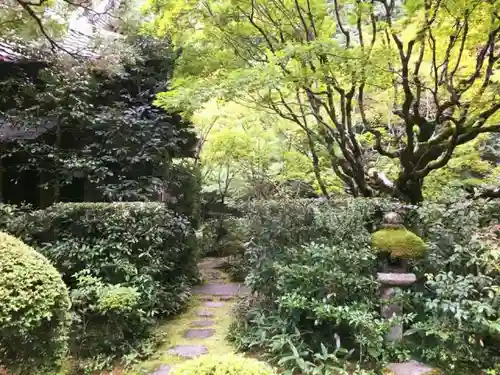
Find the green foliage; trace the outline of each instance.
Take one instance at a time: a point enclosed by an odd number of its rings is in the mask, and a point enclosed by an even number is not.
[[[31,72],[21,70],[20,74],[10,76],[11,85],[21,89],[8,91],[8,86],[4,81],[1,89],[4,94],[0,107],[8,121],[32,129],[37,127],[50,128],[44,135],[36,138],[8,142],[1,156],[4,165],[12,170],[25,171],[43,176],[37,182],[53,200],[82,200],[84,196],[75,196],[73,183],[85,185],[85,199],[96,201],[143,201],[158,197],[162,192],[167,192],[176,210],[190,217],[194,213],[199,190],[196,171],[177,161],[192,156],[197,139],[190,123],[177,114],[167,112],[151,104],[157,91],[166,89],[173,67],[175,56],[167,43],[153,39],[130,36],[126,40],[130,50],[129,54],[117,55],[113,70],[94,59],[80,64],[52,58],[39,71]],[[53,202],[49,200],[40,205],[45,206]],[[11,172],[11,179],[19,175]]]
[[[496,135],[494,133],[491,137],[482,136],[467,144],[457,147],[453,157],[446,167],[435,171],[430,174],[426,180],[424,186],[424,194],[427,200],[441,201],[445,199],[453,199],[456,197],[450,195],[450,191],[457,191],[487,183],[493,178],[495,170],[490,162],[482,157],[489,150],[488,145],[490,137],[494,141]]]
[[[344,365],[349,357],[359,358],[360,362],[372,359],[390,359],[384,349],[383,337],[391,324],[380,317],[380,303],[377,293],[379,285],[374,276],[377,269],[377,259],[370,247],[370,236],[367,224],[375,213],[375,205],[366,204],[362,201],[341,202],[336,208],[332,202],[294,201],[260,202],[249,209],[247,226],[248,236],[252,239],[248,246],[246,255],[250,272],[246,282],[254,291],[258,291],[258,299],[241,310],[231,332],[231,337],[241,349],[264,349],[269,358],[290,371],[300,371],[304,373],[322,373],[321,366],[326,366],[332,371]]]
[[[207,355],[183,363],[175,367],[172,372],[173,375],[209,375],[213,374],[224,375],[272,375],[276,372],[268,365],[255,359],[248,358],[238,355],[229,355],[219,356]]]
[[[266,356],[288,370],[307,374],[340,373],[347,359],[379,364],[389,361],[403,361],[412,356],[437,365],[449,374],[472,374],[483,368],[492,368],[500,359],[498,322],[500,273],[491,263],[497,258],[494,251],[483,238],[476,236],[484,225],[490,226],[498,213],[498,202],[458,200],[452,204],[427,203],[419,207],[405,206],[386,200],[356,198],[336,201],[304,200],[263,201],[249,202],[246,207],[242,235],[248,241],[243,263],[248,274],[247,283],[259,295],[240,303],[230,337],[243,350],[264,351]],[[383,320],[379,313],[381,306],[375,274],[379,269],[371,244],[370,232],[381,225],[383,214],[395,210],[401,213],[406,225],[423,236],[416,243],[420,249],[424,240],[429,250],[427,256],[409,259],[412,272],[417,274],[417,283],[395,298],[404,305],[405,315],[391,321]],[[404,322],[406,334],[402,346],[384,346],[384,334],[395,321]]]
[[[218,215],[219,217],[205,221],[199,235],[199,242],[202,253],[209,256],[221,256],[240,255],[244,253],[244,245],[242,241],[241,227],[242,221],[236,218],[224,215]]]
[[[165,166],[164,181],[168,181],[164,190],[165,194],[164,199],[168,207],[172,210],[187,217],[192,225],[196,228],[200,225],[201,213],[201,180],[199,168],[188,160],[179,158],[173,160],[171,163]]]
[[[239,275],[247,273],[251,268],[250,264],[259,260],[253,258],[257,255],[253,250],[255,246],[261,249],[268,249],[266,255],[271,263],[275,254],[287,247],[301,246],[305,243],[314,242],[321,243],[328,242],[332,232],[336,230],[334,226],[337,222],[339,210],[348,209],[353,204],[359,212],[363,212],[364,219],[358,218],[363,224],[364,228],[371,231],[380,224],[384,212],[394,204],[389,201],[380,199],[361,199],[354,201],[347,199],[328,200],[322,199],[298,199],[285,198],[273,200],[254,200],[241,204],[239,210],[245,213],[245,217],[239,220],[238,231],[238,238],[247,244],[247,251],[241,256],[231,260],[232,266]],[[255,286],[256,290],[265,289],[273,285],[264,283]],[[260,266],[264,267],[270,263],[265,262]],[[354,223],[355,226],[361,223]]]
[[[72,353],[77,357],[73,359],[83,359],[101,356],[119,357],[128,354],[131,348],[138,348],[142,341],[146,340],[150,334],[149,329],[154,320],[148,315],[148,311],[144,309],[143,299],[137,287],[127,287],[116,284],[104,283],[99,277],[90,276],[88,271],[75,275],[77,282],[71,293],[71,298],[76,320],[72,331],[73,343]]]
[[[26,7],[26,3],[33,14],[28,13],[22,6],[20,2],[13,0],[6,0],[0,10],[0,20],[2,37],[12,38],[31,41],[35,39],[42,40],[45,38],[40,27],[35,18],[39,19],[45,32],[52,37],[57,38],[63,33],[67,26],[65,21],[69,16],[68,11],[76,9],[69,5],[73,2],[59,2],[52,0],[37,3],[23,2]]]
[[[220,196],[228,196],[234,199],[247,197],[266,198],[286,193],[291,196],[315,196],[319,190],[313,170],[313,164],[310,159],[307,142],[302,133],[298,132],[290,121],[271,114],[265,111],[230,102],[222,103],[212,101],[192,115],[202,142],[199,151],[205,191],[216,192]],[[328,176],[328,161],[323,157],[321,164],[321,172]],[[335,183],[326,183],[328,189],[334,189]]]
[[[57,370],[66,354],[69,329],[71,321],[68,291],[59,274],[47,259],[19,240],[0,231],[0,365],[8,369],[13,374],[48,374],[52,371]]]
[[[144,31],[157,35],[168,35],[181,52],[171,91],[159,93],[157,101],[162,107],[191,114],[203,109],[206,104],[218,100],[230,105],[237,103],[249,107],[255,119],[262,112],[282,119],[302,135],[292,139],[293,143],[304,141],[310,168],[302,177],[311,177],[312,164],[323,164],[319,170],[329,168],[332,188],[343,188],[357,196],[373,196],[387,194],[416,203],[423,199],[422,188],[427,177],[450,163],[450,168],[442,173],[436,173],[426,188],[426,196],[440,195],[440,183],[464,174],[493,169],[483,160],[479,160],[473,141],[483,133],[498,132],[498,69],[496,56],[487,62],[487,52],[493,50],[500,40],[499,18],[487,16],[500,5],[497,0],[472,6],[468,3],[449,0],[431,4],[416,1],[379,8],[369,1],[349,0],[330,3],[319,0],[242,1],[224,0],[213,4],[207,1],[171,1],[151,0],[146,7],[154,15]],[[230,162],[261,155],[249,152],[248,136],[261,125],[249,122],[246,130],[236,123],[237,132],[223,135],[225,143],[231,147],[220,150],[232,155]],[[455,149],[459,155],[455,163],[451,162]],[[296,153],[289,160],[301,160]],[[439,115],[449,111],[451,118]],[[274,158],[263,158],[268,164]],[[294,153],[302,147],[293,147]],[[291,167],[291,173],[300,171]],[[477,50],[485,52],[477,56]],[[314,177],[320,181],[315,170]]]
[[[469,374],[480,369],[491,367],[500,361],[499,338],[500,300],[499,296],[500,274],[496,268],[491,266],[493,249],[486,243],[482,242],[478,235],[483,225],[489,225],[492,212],[498,211],[498,202],[470,201],[464,200],[449,205],[433,204],[426,204],[417,211],[417,222],[430,250],[428,256],[414,264],[414,271],[420,274],[426,285],[419,291],[408,295],[408,308],[418,313],[407,334],[408,345],[427,361],[437,363],[440,368],[454,374]]]
[[[163,317],[178,313],[189,299],[188,288],[197,276],[197,249],[194,231],[186,218],[174,213],[161,203],[140,203],[71,203],[54,205],[46,209],[29,212],[8,224],[7,230],[20,236],[50,259],[61,273],[70,289],[77,320],[73,326],[72,345],[73,354],[78,358],[99,355],[120,356],[129,352],[150,334],[149,329],[158,317]]]
[[[399,258],[413,259],[423,257],[427,251],[427,247],[421,238],[404,228],[385,228],[372,233],[372,246],[380,252],[388,252],[392,257]]]
[[[452,272],[440,272],[435,275],[428,275],[425,285],[427,291],[413,294],[412,308],[421,313],[407,332],[409,345],[416,345],[415,349],[426,361],[439,364],[444,369],[457,374],[466,374],[498,363],[500,352],[498,348],[500,328],[498,322],[500,318],[499,311],[500,305],[499,300],[498,280],[486,275],[483,268],[474,274],[463,275]]]

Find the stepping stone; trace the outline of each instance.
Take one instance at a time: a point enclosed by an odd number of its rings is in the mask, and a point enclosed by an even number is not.
[[[200,310],[199,312],[198,310],[197,316],[200,317],[208,317],[206,318],[214,317],[214,313],[206,310]]]
[[[229,301],[234,298],[233,297],[233,296],[219,296],[219,300],[224,301]]]
[[[151,375],[169,375],[172,368],[172,366],[166,365],[161,365],[159,369],[158,368],[155,372],[148,374]]]
[[[417,361],[413,360],[407,362],[399,363],[393,363],[388,365],[387,368],[392,372],[391,375],[424,375],[429,373],[435,369],[431,367]]]
[[[211,301],[207,301],[202,304],[203,307],[212,308],[217,308],[225,306],[225,303],[223,302]]]
[[[194,289],[193,292],[195,294],[202,295],[225,296],[235,296],[239,294],[246,293],[248,292],[246,288],[241,284],[237,283],[228,283],[226,284],[208,284],[202,285]]]
[[[199,298],[201,301],[212,301],[216,298],[214,296],[210,295],[200,295]]]
[[[194,321],[191,323],[191,327],[206,327],[211,326],[215,324],[215,321],[209,320],[201,320],[199,321]]]
[[[201,338],[207,338],[213,336],[215,333],[215,329],[190,329],[188,330],[187,330],[184,336],[186,338],[190,338],[194,339]]]
[[[208,349],[206,346],[200,345],[178,345],[168,351],[168,354],[176,355],[185,358],[194,358],[202,355],[208,353]]]

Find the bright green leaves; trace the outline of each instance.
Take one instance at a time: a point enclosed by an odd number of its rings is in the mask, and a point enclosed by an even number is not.
[[[40,1],[23,1],[27,4],[23,7],[17,0],[4,0],[0,6],[0,34],[3,38],[10,39],[20,39],[26,41],[30,41],[47,37],[42,33],[42,29],[36,18],[40,20],[44,32],[51,37],[56,37],[62,34],[66,28],[69,11],[76,8],[67,4],[67,2],[56,0]],[[30,5],[38,3],[42,5]]]
[[[400,197],[408,191],[404,184],[424,178],[433,170],[445,166],[456,145],[451,137],[455,130],[460,133],[456,143],[466,143],[482,132],[477,129],[498,121],[494,103],[498,102],[498,61],[491,63],[497,57],[487,45],[492,38],[498,43],[500,20],[492,11],[499,8],[499,1],[471,3],[461,0],[447,0],[436,2],[413,0],[392,7],[361,0],[336,0],[326,3],[322,0],[221,0],[216,2],[201,0],[193,2],[170,1],[166,4],[152,3],[151,10],[156,15],[151,27],[158,33],[168,34],[183,52],[177,68],[173,92],[159,95],[157,103],[163,107],[193,113],[211,99],[240,102],[253,107],[264,108],[293,123],[305,135],[314,133],[312,146],[327,151],[326,158],[337,175],[353,190],[358,186],[360,195],[373,196],[381,190]],[[383,189],[369,180],[368,170],[374,167],[390,170],[396,183]],[[421,200],[420,193],[409,200]]]
[[[267,181],[283,182],[289,179],[298,179],[302,181],[312,181],[310,160],[290,145],[290,143],[299,141],[300,137],[293,129],[292,124],[266,112],[248,108],[234,103],[216,103],[212,101],[207,104],[202,111],[198,111],[193,118],[199,133],[204,143],[200,153],[202,172],[206,189],[236,196],[240,196],[252,190],[252,186]]]

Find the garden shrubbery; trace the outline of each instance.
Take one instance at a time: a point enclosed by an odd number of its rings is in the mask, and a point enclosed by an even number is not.
[[[484,224],[491,223],[491,214],[497,204],[480,201],[456,202],[452,205],[430,203],[414,207],[382,199],[356,199],[334,201],[304,200],[258,201],[248,203],[243,231],[246,239],[245,266],[248,272],[247,283],[257,294],[252,299],[241,302],[230,336],[241,349],[264,351],[269,358],[285,368],[303,373],[323,373],[326,369],[344,367],[346,358],[377,367],[388,361],[403,360],[412,356],[437,365],[453,374],[472,374],[481,369],[492,368],[500,359],[500,314],[500,276],[497,268],[488,266],[492,251],[476,235]],[[385,345],[384,338],[392,322],[384,321],[380,315],[381,304],[375,274],[380,268],[377,252],[370,244],[370,234],[379,229],[383,214],[390,211],[398,211],[404,219],[406,227],[419,234],[429,249],[422,259],[410,260],[410,269],[418,275],[418,282],[398,297],[405,306],[405,314],[397,319],[405,324],[406,336],[402,345]]]
[[[130,353],[141,353],[139,346],[144,344],[144,339],[150,337],[150,328],[158,318],[178,313],[189,299],[189,286],[197,277],[197,254],[195,233],[187,219],[174,213],[160,203],[64,203],[52,206],[47,209],[21,213],[2,223],[6,230],[22,238],[52,261],[69,287],[75,316],[70,343],[73,356],[77,358],[90,358],[99,357],[103,364],[112,359]]]
[[[419,276],[423,287],[407,295],[409,308],[417,314],[408,330],[408,343],[418,355],[427,361],[437,363],[452,373],[473,373],[474,369],[492,367],[500,361],[500,271],[491,265],[494,258],[493,249],[481,240],[478,235],[484,225],[489,225],[494,219],[494,207],[499,208],[498,202],[476,201],[460,201],[448,206],[430,203],[424,204],[416,212],[415,218],[429,246],[428,256],[414,264],[413,269]]]
[[[71,322],[70,309],[70,302],[68,291],[56,269],[51,265],[47,259],[13,236],[0,232],[0,368],[5,367],[13,374],[32,374],[39,373],[48,374],[57,369],[66,354],[68,336]]]
[[[308,373],[328,364],[339,366],[333,358],[355,357],[362,359],[381,350],[388,325],[380,316],[380,304],[377,296],[378,284],[375,277],[377,266],[376,253],[371,250],[369,226],[377,206],[365,204],[361,199],[343,203],[341,209],[332,202],[304,201],[287,201],[261,202],[248,210],[247,232],[249,240],[246,257],[250,272],[246,282],[260,296],[252,305],[240,308],[239,317],[233,325],[230,337],[243,349],[264,349],[269,357],[283,367]]]
[[[172,372],[172,375],[210,375],[214,374],[221,375],[274,375],[275,371],[268,365],[255,359],[246,358],[238,355],[233,355],[215,356],[209,355],[185,362],[182,364],[175,367]]]

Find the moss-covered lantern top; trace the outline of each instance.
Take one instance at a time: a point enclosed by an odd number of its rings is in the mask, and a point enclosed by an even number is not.
[[[427,246],[423,240],[418,236],[404,227],[399,220],[399,215],[393,213],[389,213],[384,218],[384,224],[382,228],[372,234],[372,245],[378,252],[389,253],[391,257],[403,259],[413,259],[423,257],[427,251]]]

